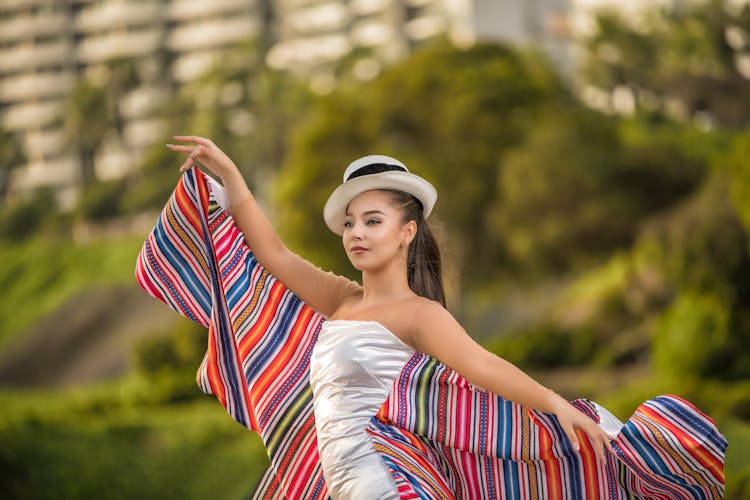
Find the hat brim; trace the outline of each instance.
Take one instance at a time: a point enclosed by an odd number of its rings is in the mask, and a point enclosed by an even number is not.
[[[423,207],[423,214],[425,218],[429,216],[435,204],[437,197],[437,193],[434,187],[426,180],[412,173],[397,171],[389,171],[355,178],[345,182],[337,187],[326,202],[323,213],[325,221],[330,230],[339,235],[343,235],[346,210],[351,200],[363,192],[382,189],[401,191],[411,194],[421,202]]]

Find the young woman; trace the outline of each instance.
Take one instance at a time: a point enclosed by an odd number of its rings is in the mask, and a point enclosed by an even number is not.
[[[464,376],[469,382],[528,407],[555,414],[574,447],[578,448],[577,428],[585,432],[601,456],[611,449],[608,436],[596,423],[550,389],[543,386],[510,363],[485,350],[471,338],[446,308],[440,272],[440,253],[426,221],[438,196],[431,184],[408,171],[400,161],[386,156],[368,156],[351,163],[344,174],[346,180],[330,197],[323,213],[330,230],[342,236],[343,247],[353,266],[362,273],[362,286],[341,277],[328,274],[296,255],[284,245],[258,205],[233,161],[208,139],[192,136],[177,136],[179,142],[193,142],[194,146],[168,145],[171,150],[189,154],[180,171],[188,170],[197,160],[220,178],[228,194],[230,211],[259,262],[304,301],[330,318],[320,338],[311,368],[316,420],[323,425],[317,429],[326,480],[334,498],[382,498],[395,493],[382,462],[372,448],[363,457],[361,443],[369,438],[360,420],[366,425],[387,395],[371,403],[369,415],[339,414],[348,399],[355,406],[377,380],[362,380],[361,386],[352,384],[372,372],[382,372],[393,381],[413,349],[431,355]],[[378,347],[366,345],[352,347],[353,338],[366,333]],[[401,364],[386,352],[382,361],[377,357],[381,348],[404,352]],[[362,366],[348,366],[360,349]],[[335,366],[339,360],[347,366]],[[353,463],[351,453],[358,455]]]
[[[440,252],[426,222],[437,198],[436,190],[427,181],[409,172],[399,160],[385,156],[368,156],[351,163],[346,170],[343,183],[332,193],[323,212],[330,230],[342,236],[342,244],[353,266],[362,272],[362,285],[323,271],[291,252],[282,242],[260,208],[232,160],[207,138],[177,135],[176,140],[194,145],[167,145],[171,150],[189,154],[180,171],[188,170],[198,161],[220,178],[226,190],[231,213],[259,262],[299,297],[329,318],[321,333],[310,364],[318,442],[326,483],[333,498],[399,498],[393,480],[369,441],[366,426],[388,395],[387,391],[414,350],[426,353],[464,376],[470,383],[534,409],[555,415],[576,450],[579,446],[576,430],[583,430],[601,458],[612,450],[608,435],[592,420],[554,392],[535,381],[517,367],[479,346],[446,309],[440,267]]]

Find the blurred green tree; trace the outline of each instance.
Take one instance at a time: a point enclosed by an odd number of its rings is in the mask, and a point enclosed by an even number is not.
[[[136,60],[131,58],[118,57],[105,62],[107,72],[106,81],[107,115],[111,121],[111,125],[115,130],[120,140],[124,140],[124,132],[125,120],[121,112],[120,107],[121,100],[130,92],[136,88],[141,82],[137,69]]]
[[[77,153],[80,167],[80,180],[85,187],[90,184],[96,179],[95,162],[95,156],[104,141],[111,123],[107,112],[108,106],[108,98],[106,89],[87,80],[80,80],[68,95],[63,116],[63,126],[68,145]]]
[[[63,119],[63,127],[68,146],[77,153],[80,167],[80,179],[85,188],[96,181],[96,155],[110,133],[114,131],[121,141],[124,131],[124,120],[120,111],[120,101],[129,92],[138,86],[139,80],[133,59],[119,58],[105,63],[105,76],[100,84],[86,78],[80,79],[68,95],[64,108]]]
[[[704,291],[686,291],[680,293],[673,303],[661,317],[656,329],[653,345],[653,356],[658,371],[663,374],[685,377],[709,377],[725,372],[727,368],[726,364],[732,357],[731,327],[730,306],[720,297]]]
[[[499,180],[499,195],[492,209],[492,238],[504,242],[508,264],[523,267],[527,272],[569,269],[579,259],[606,252],[630,241],[638,214],[637,208],[628,203],[627,192],[616,181],[622,150],[618,140],[615,119],[576,106],[550,108],[529,131],[524,143],[513,149],[505,156]]]
[[[748,237],[731,202],[729,180],[726,172],[718,170],[707,178],[699,190],[685,202],[648,223],[645,227],[635,251],[663,276],[674,298],[661,313],[654,330],[653,355],[655,366],[660,372],[672,375],[739,379],[750,376],[750,293],[750,255],[747,249]]]
[[[746,132],[735,139],[724,159],[731,181],[731,193],[733,202],[747,231],[750,231],[750,135]]]
[[[0,207],[4,206],[9,185],[11,172],[16,168],[22,165],[26,160],[25,153],[21,137],[17,134],[0,127]]]
[[[750,49],[748,27],[750,23],[750,4],[716,0],[708,0],[700,2],[674,2],[668,7],[653,7],[634,22],[612,12],[602,12],[597,18],[595,31],[585,41],[586,58],[582,73],[584,83],[605,91],[610,107],[616,109],[631,100],[637,109],[695,120],[704,125],[741,128],[750,124]]]

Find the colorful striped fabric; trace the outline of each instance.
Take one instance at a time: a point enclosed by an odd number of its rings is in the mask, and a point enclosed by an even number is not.
[[[513,498],[528,499],[722,498],[724,489],[723,459],[727,443],[710,418],[676,396],[661,396],[642,404],[613,440],[616,454],[599,461],[584,436],[580,452],[574,452],[554,416],[530,410],[475,387],[436,360],[417,352],[404,367],[389,396],[369,427],[374,446],[393,475],[402,498],[457,499]],[[184,174],[138,256],[136,279],[147,292],[185,316],[209,328],[207,352],[196,377],[202,391],[214,394],[235,420],[262,435],[271,463],[255,494],[255,498],[319,499],[328,496],[318,456],[309,377],[310,353],[325,318],[297,298],[260,265],[245,244],[244,237],[217,201],[222,195],[220,186],[195,168]],[[573,404],[593,419],[600,421],[596,404],[580,399]]]

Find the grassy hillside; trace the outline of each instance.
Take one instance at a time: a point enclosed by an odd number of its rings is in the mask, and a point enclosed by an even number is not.
[[[125,381],[61,394],[49,392],[0,392],[0,406],[4,407],[0,420],[0,490],[5,498],[48,499],[201,498],[239,499],[248,497],[269,464],[258,436],[234,422],[220,405],[207,396],[180,402],[164,402],[164,382],[130,377]]]
[[[0,243],[0,288],[3,297],[0,303],[0,346],[4,345],[16,335],[35,321],[58,308],[64,301],[77,293],[94,286],[133,282],[135,259],[143,242],[143,236],[131,236],[110,240],[95,241],[84,244],[74,244],[70,240],[40,237],[14,244],[5,242]]]

